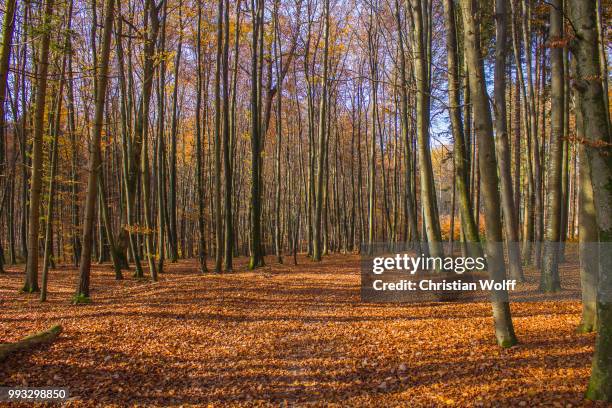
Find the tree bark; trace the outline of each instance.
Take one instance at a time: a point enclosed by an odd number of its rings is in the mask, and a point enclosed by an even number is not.
[[[561,287],[558,267],[561,241],[561,227],[562,197],[561,192],[564,126],[565,107],[564,92],[563,30],[563,0],[551,0],[550,7],[550,34],[549,41],[551,52],[551,133],[549,148],[549,156],[547,172],[548,177],[547,192],[546,198],[548,219],[546,224],[545,239],[540,284],[540,290],[547,292],[554,292],[559,291]]]
[[[574,78],[582,116],[582,133],[587,139],[579,142],[584,143],[593,191],[599,241],[599,274],[597,308],[597,335],[591,375],[585,398],[592,400],[612,401],[612,252],[609,245],[612,240],[612,163],[610,130],[608,126],[608,113],[605,108],[600,66],[599,57],[595,2],[580,0],[569,0],[570,14],[575,37],[571,46],[573,54],[576,59]]]
[[[408,110],[408,96],[407,87],[406,58],[404,44],[404,35],[401,22],[399,0],[396,0],[396,18],[398,31],[399,49],[401,100],[401,113],[402,117],[401,124],[401,128],[404,145],[405,177],[405,203],[407,219],[405,221],[407,226],[409,225],[411,233],[410,236],[412,242],[419,242],[419,237],[416,211],[413,204],[415,199],[412,196],[411,182],[412,164],[411,139],[409,131],[409,123],[411,119]]]
[[[224,240],[224,269],[228,272],[232,271],[233,245],[234,238],[233,227],[232,191],[233,187],[233,172],[231,158],[231,129],[233,125],[230,121],[229,66],[229,44],[230,40],[229,31],[229,0],[225,0],[224,31],[223,60],[223,162],[223,168],[225,177],[224,206],[225,221]],[[236,26],[235,30],[238,30],[238,15],[239,11],[237,11]],[[237,53],[233,56],[237,61],[238,55]],[[240,1],[238,1],[237,8],[240,8]],[[238,34],[235,41],[239,40]]]
[[[178,114],[178,95],[180,66],[182,53],[183,35],[182,4],[182,0],[179,3],[179,37],[174,65],[174,85],[172,101],[171,143],[170,150],[170,167],[169,182],[170,188],[168,200],[168,207],[170,211],[169,230],[170,252],[170,262],[176,262],[179,256],[178,251],[177,209],[177,168],[176,170],[177,158]]]
[[[122,37],[122,20],[120,16],[116,19],[116,42],[117,62],[119,74],[119,82],[121,94],[121,146],[123,158],[122,166],[125,213],[126,226],[124,225],[119,237],[118,250],[122,255],[129,249],[129,253],[136,269],[134,276],[141,278],[144,276],[137,247],[137,240],[135,236],[132,232],[132,226],[136,221],[134,211],[134,207],[136,190],[135,190],[138,174],[135,160],[138,149],[133,148],[136,143],[140,143],[133,139],[139,139],[139,135],[135,133],[136,138],[131,135],[131,113],[132,111],[131,100],[126,82],[126,75],[123,63],[124,57]],[[118,12],[121,13],[121,4],[118,2]],[[131,56],[128,47],[128,55]]]
[[[93,232],[95,220],[95,208],[98,197],[98,176],[101,164],[100,154],[106,92],[108,81],[108,73],[112,26],[114,11],[114,0],[106,0],[104,26],[100,68],[95,70],[98,76],[96,83],[97,87],[95,95],[96,100],[89,161],[89,169],[82,242],[83,242],[79,271],[79,279],[75,299],[75,303],[87,302],[90,294],[90,279],[91,257],[93,242]]]
[[[375,224],[376,202],[375,198],[376,184],[376,146],[378,114],[378,81],[377,77],[378,71],[378,24],[375,20],[375,15],[376,11],[372,5],[369,16],[369,23],[367,31],[368,41],[368,53],[370,73],[371,89],[370,101],[371,117],[371,125],[368,167],[369,176],[368,177],[368,252],[373,251],[373,246],[375,238]]]
[[[44,9],[43,24],[45,28],[42,33],[37,68],[37,78],[34,123],[34,131],[32,149],[32,168],[28,231],[28,254],[26,264],[26,277],[23,289],[24,292],[36,292],[40,290],[38,284],[38,238],[40,221],[39,219],[42,183],[43,141],[45,105],[47,86],[47,77],[49,62],[49,52],[51,31],[50,27],[54,4],[54,0],[47,0]]]
[[[219,274],[222,270],[223,251],[222,228],[221,199],[221,146],[222,142],[221,127],[221,67],[223,63],[222,57],[223,53],[223,4],[224,0],[218,0],[217,31],[216,59],[214,92],[214,102],[215,110],[214,125],[215,129],[214,144],[214,186],[215,242],[215,266],[214,271]]]
[[[454,173],[454,184],[459,200],[459,211],[461,215],[461,225],[465,241],[469,242],[468,249],[477,251],[472,255],[477,257],[483,255],[479,244],[479,233],[474,219],[472,203],[468,186],[468,173],[469,161],[466,153],[464,132],[460,109],[459,78],[457,50],[455,5],[453,0],[444,0],[444,7],[446,27],[446,38],[448,75],[449,112],[453,137]]]
[[[480,47],[479,22],[475,19],[480,15],[471,0],[461,0],[464,29],[464,50],[468,65],[469,85],[474,112],[474,125],[479,147],[479,164],[482,181],[482,191],[484,198],[484,207],[486,222],[486,246],[487,262],[490,278],[497,282],[501,282],[506,279],[505,263],[502,243],[503,239],[499,206],[500,198],[497,183],[497,167],[491,113],[486,88],[484,70]],[[512,322],[507,291],[494,291],[492,300],[492,304],[497,342],[502,347],[510,347],[517,343]]]
[[[511,171],[511,163],[508,128],[507,123],[506,96],[507,23],[507,0],[495,0],[496,35],[494,95],[496,146],[497,150],[501,189],[502,208],[508,257],[509,273],[510,277],[520,281],[524,280],[521,264],[518,233],[518,224],[515,218],[515,206],[513,194]]]
[[[422,10],[422,2],[418,0],[410,0],[414,29],[413,45],[414,49],[413,63],[415,68],[414,73],[417,88],[416,103],[416,118],[418,149],[418,154],[421,186],[421,198],[426,235],[430,257],[440,257],[443,253],[441,245],[441,232],[436,213],[436,201],[435,186],[431,159],[429,127],[430,123],[430,105],[428,67],[428,60],[427,60],[425,23],[427,10]]]
[[[261,106],[262,71],[259,59],[262,58],[263,48],[263,31],[263,24],[264,0],[251,0],[252,12],[252,25],[253,29],[252,33],[251,96],[251,206],[250,210],[251,226],[251,255],[248,268],[253,269],[263,266],[264,262],[263,259],[261,237],[261,185],[260,181],[261,161]]]
[[[587,161],[585,146],[578,146],[580,158],[579,224],[580,270],[580,283],[582,294],[582,312],[581,321],[578,328],[579,332],[586,333],[595,331],[597,324],[597,289],[599,277],[598,264],[599,255],[597,246],[598,236],[596,214],[591,176]],[[581,132],[583,125],[579,99],[576,99],[576,129],[580,137],[584,136]]]
[[[0,176],[6,176],[6,160],[5,156],[6,148],[6,142],[5,105],[10,56],[15,25],[15,14],[16,4],[15,0],[8,0],[5,6],[5,11],[2,29],[2,43],[0,46]],[[4,263],[4,251],[0,242],[0,273],[4,271],[3,265]],[[12,224],[12,217],[8,219],[8,223]],[[0,218],[2,214],[2,208],[0,208]],[[12,230],[12,225],[9,225],[10,232]],[[11,251],[11,257],[12,256],[14,251]],[[13,248],[11,239],[11,249]],[[13,181],[8,182],[13,183]]]
[[[320,97],[318,139],[318,149],[317,176],[315,194],[315,210],[313,238],[313,261],[320,261],[322,257],[321,238],[322,227],[321,222],[324,192],[323,187],[324,160],[326,155],[327,134],[326,117],[327,108],[329,51],[329,0],[324,0],[324,8],[323,12],[324,26],[323,72],[322,81],[322,89]]]
[[[146,39],[144,51],[143,87],[141,104],[139,108],[138,123],[136,130],[141,136],[141,148],[140,167],[143,197],[142,201],[145,225],[144,226],[145,250],[152,281],[157,281],[157,269],[155,263],[155,258],[153,240],[153,234],[151,214],[152,204],[151,196],[148,141],[149,117],[149,112],[154,70],[155,46],[157,40],[159,28],[159,7],[155,4],[154,0],[145,0],[145,13],[148,13],[149,22],[149,26],[146,31]]]
[[[65,80],[67,57],[66,53],[62,59],[62,65],[56,100],[56,105],[54,109],[54,117],[52,134],[53,138],[51,148],[51,154],[49,178],[48,200],[46,216],[42,279],[42,284],[40,298],[41,302],[46,301],[47,293],[48,272],[52,255],[51,241],[52,239],[52,221],[53,219],[55,191],[56,186],[55,179],[57,171],[58,141],[61,123],[61,115],[63,95],[63,91]],[[67,18],[67,32],[70,32],[72,17],[73,4],[71,0]],[[66,45],[69,45],[69,35],[66,35]]]
[[[198,2],[197,44],[196,46],[197,62],[197,81],[196,104],[196,149],[195,153],[196,159],[196,175],[198,214],[198,230],[199,234],[198,247],[198,255],[200,266],[200,272],[204,273],[208,271],[206,264],[205,224],[204,216],[204,200],[202,142],[202,127],[206,128],[200,122],[201,118],[202,80],[202,47],[201,43],[202,21],[202,3]]]
[[[280,36],[280,29],[278,25],[278,17],[279,1],[276,0],[274,6],[274,45],[276,65],[277,96],[276,101],[276,134],[275,157],[275,199],[275,221],[274,232],[275,254],[279,263],[283,263],[282,255],[281,220],[280,211],[281,213],[281,153],[282,131],[282,84],[283,80],[281,72],[282,62],[282,50]]]

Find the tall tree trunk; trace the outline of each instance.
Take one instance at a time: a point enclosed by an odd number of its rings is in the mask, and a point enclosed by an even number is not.
[[[600,78],[600,70],[595,2],[580,0],[569,0],[570,16],[576,36],[571,45],[573,54],[576,59],[575,86],[582,116],[582,133],[587,139],[579,142],[584,143],[593,190],[599,240],[599,275],[597,309],[597,335],[591,375],[586,395],[586,399],[612,402],[612,252],[609,245],[612,240],[612,155],[610,155],[611,137],[608,125],[609,114],[605,109],[603,88]]]
[[[513,145],[514,169],[513,190],[514,194],[515,214],[514,218],[517,225],[517,235],[519,232],[520,219],[521,197],[521,137],[523,133],[521,127],[521,84],[518,78],[515,81],[514,101],[515,100],[513,111],[514,118],[513,119],[514,124],[513,135]],[[517,78],[519,69],[517,66],[516,70]]]
[[[52,255],[51,241],[52,237],[52,226],[54,207],[54,198],[56,185],[55,180],[57,169],[58,143],[60,128],[60,121],[62,105],[64,78],[66,66],[66,56],[63,57],[60,81],[57,92],[56,105],[54,109],[54,116],[52,132],[51,157],[49,168],[49,177],[48,200],[46,215],[43,262],[42,281],[40,297],[40,301],[46,301],[47,293],[48,272]],[[72,6],[71,2],[70,11],[68,17],[68,32],[70,29]]]
[[[277,91],[276,108],[276,135],[275,158],[275,226],[274,236],[275,250],[275,254],[279,263],[283,264],[282,254],[281,231],[281,218],[280,214],[281,198],[281,153],[282,131],[282,82],[283,80],[281,72],[282,62],[282,50],[280,36],[280,30],[278,22],[278,17],[279,1],[276,0],[274,6],[274,45],[276,65],[277,83],[276,87]]]
[[[263,44],[262,42],[264,18],[263,20],[264,4],[264,0],[251,0],[252,14],[252,25],[253,29],[252,34],[251,95],[251,200],[250,216],[251,220],[250,226],[251,230],[250,238],[251,244],[251,255],[248,268],[253,269],[263,266],[263,259],[261,237],[261,185],[260,181],[261,177],[260,173],[261,169],[261,100],[262,74],[261,65],[259,61],[263,52]]]
[[[497,182],[497,168],[491,112],[486,89],[484,70],[480,46],[479,23],[476,19],[480,14],[475,8],[471,0],[461,0],[464,29],[464,49],[468,65],[469,85],[474,112],[474,124],[480,152],[479,164],[482,181],[482,191],[484,198],[484,206],[486,221],[486,246],[487,262],[490,278],[496,282],[503,282],[506,278],[500,211],[500,198]],[[493,291],[492,304],[497,342],[502,347],[509,347],[517,343],[514,331],[509,306],[508,295],[506,291]]]
[[[538,197],[539,191],[539,184],[537,180],[539,179],[539,160],[533,160],[539,157],[535,151],[534,144],[537,144],[537,121],[536,98],[533,80],[532,55],[531,22],[531,15],[530,2],[527,0],[519,0],[521,3],[521,28],[525,57],[527,94],[524,100],[528,122],[527,131],[528,129],[527,141],[528,145],[527,152],[529,191],[528,205],[526,205],[525,229],[523,251],[523,262],[528,265],[532,263],[533,258],[532,256],[536,213],[541,210]],[[542,237],[535,237],[536,240]]]
[[[6,137],[5,106],[9,65],[15,21],[15,11],[16,7],[15,0],[8,0],[5,6],[5,13],[2,28],[2,43],[0,46],[0,176],[6,177],[6,159],[5,155],[6,149]],[[3,263],[4,265],[4,255],[2,246],[0,242],[0,272],[4,272]],[[8,224],[13,224],[12,216],[8,220]],[[12,203],[9,203],[9,216],[12,208]],[[14,181],[6,181],[10,183],[12,188]],[[11,238],[10,243],[12,250],[13,242]],[[9,225],[9,230],[12,231],[13,226]],[[2,214],[2,208],[0,208],[0,218]],[[11,257],[13,257],[13,251],[11,251]],[[9,238],[13,235],[9,233]],[[9,180],[5,177],[4,180]]]
[[[100,57],[101,63],[99,70],[96,66],[95,72],[97,76],[95,98],[95,109],[92,136],[90,144],[89,170],[82,241],[83,245],[80,263],[78,284],[74,301],[78,303],[88,301],[89,296],[91,257],[93,242],[93,231],[95,220],[95,208],[97,199],[98,176],[101,165],[101,159],[100,155],[106,91],[108,82],[108,73],[112,26],[114,11],[114,0],[106,0],[103,39]]]
[[[6,158],[5,159],[6,142],[5,106],[9,65],[12,44],[13,34],[15,26],[15,0],[8,0],[5,6],[5,11],[2,29],[2,43],[0,46],[0,175],[6,177]],[[4,272],[3,267],[3,261],[4,255],[1,243],[0,244],[0,272]],[[9,218],[8,223],[12,224],[13,220]],[[2,214],[2,210],[0,207],[0,218]],[[3,179],[8,181],[7,177]]]
[[[182,53],[183,35],[182,1],[179,1],[179,37],[174,65],[174,85],[172,101],[171,143],[170,150],[170,169],[169,180],[170,188],[168,200],[168,207],[170,211],[169,227],[170,255],[170,262],[176,262],[178,258],[177,202],[177,171],[176,167],[177,161],[177,150],[178,120],[178,95],[180,67]]]
[[[157,245],[156,249],[157,255],[157,273],[163,273],[163,269],[165,258],[166,247],[165,243],[166,233],[166,229],[168,222],[166,218],[166,175],[165,160],[166,156],[165,141],[165,111],[166,99],[165,95],[166,75],[166,58],[162,58],[159,65],[158,71],[159,73],[157,91],[157,100],[158,104],[157,115],[157,123],[156,156],[153,167],[153,174],[155,174],[157,198]],[[162,56],[165,52],[166,42],[166,22],[168,13],[167,8],[168,3],[163,1],[163,13],[161,21],[161,29],[159,45],[159,52]]]
[[[54,4],[54,0],[47,0],[44,8],[43,25],[44,29],[41,37],[37,75],[34,123],[34,131],[32,149],[32,174],[31,178],[28,234],[27,238],[28,246],[28,254],[26,264],[26,274],[23,292],[38,292],[38,245],[40,204],[41,198],[43,154],[43,140],[45,105],[47,86],[47,77],[49,62],[49,51],[51,32],[51,21]]]
[[[410,2],[414,25],[413,40],[414,53],[413,58],[415,80],[417,88],[416,103],[416,113],[419,167],[420,171],[421,191],[423,214],[429,255],[433,257],[442,256],[441,235],[440,227],[436,213],[436,199],[434,178],[431,158],[429,129],[430,121],[430,106],[428,68],[429,60],[426,59],[426,37],[425,22],[427,18],[426,14],[429,10],[423,10],[421,0],[411,0]]]
[[[145,225],[145,232],[144,236],[145,242],[145,248],[150,274],[153,281],[157,281],[157,269],[155,263],[155,258],[153,240],[153,225],[151,217],[152,202],[151,195],[149,160],[148,156],[149,152],[148,144],[149,114],[150,103],[154,72],[155,46],[157,39],[159,28],[159,8],[163,3],[157,6],[153,0],[146,0],[145,5],[145,12],[148,16],[149,20],[149,26],[146,31],[146,39],[144,53],[143,86],[141,105],[136,132],[141,135],[141,155],[140,170],[142,179],[142,201]]]
[[[597,324],[597,289],[599,277],[598,264],[598,235],[596,214],[590,170],[587,162],[586,147],[581,144],[577,146],[580,159],[579,221],[580,275],[580,283],[582,294],[582,317],[577,331],[584,333],[593,332]],[[576,130],[578,140],[584,139],[583,128],[584,130],[580,97],[575,98]]]
[[[196,159],[196,174],[198,213],[198,230],[199,234],[198,247],[198,255],[201,274],[208,271],[206,264],[206,255],[204,209],[203,163],[202,142],[202,128],[206,128],[205,123],[202,127],[201,120],[202,78],[202,46],[201,42],[202,22],[202,4],[198,1],[197,45],[196,44],[197,64],[197,81],[196,104],[196,149],[195,153]]]
[[[29,207],[28,189],[29,181],[29,175],[28,168],[30,167],[31,157],[27,141],[27,132],[26,128],[28,115],[22,113],[19,128],[20,144],[21,166],[21,221],[20,225],[21,247],[22,256],[27,259],[28,249],[28,238],[27,233],[28,229]],[[26,102],[26,96],[27,92],[26,85],[26,76],[23,72],[19,77],[21,96],[21,108],[22,112],[26,112],[28,106]],[[23,30],[22,39],[21,66],[26,67],[28,51],[29,38],[28,34],[29,30]],[[25,7],[23,20],[25,26],[30,20],[30,5],[26,2]],[[17,123],[17,116],[15,120]]]
[[[507,45],[507,0],[496,0],[495,5],[496,27],[495,74],[494,89],[495,97],[494,101],[496,142],[501,188],[502,207],[505,230],[505,235],[508,254],[509,276],[520,281],[524,280],[518,243],[518,224],[515,218],[515,206],[513,194],[511,171],[511,161],[507,121],[506,98],[506,75]]]
[[[564,47],[563,55],[564,67],[564,122],[563,126],[562,155],[561,184],[561,198],[562,202],[561,206],[560,223],[560,239],[559,262],[565,262],[565,251],[568,232],[568,225],[570,206],[569,182],[570,178],[570,102],[571,98],[570,93],[570,77],[569,51],[568,47]]]
[[[323,70],[322,85],[320,100],[318,130],[318,151],[317,176],[315,194],[315,207],[313,247],[313,261],[320,261],[322,256],[321,239],[322,226],[321,222],[324,192],[323,187],[324,160],[326,155],[327,133],[326,119],[327,113],[328,85],[329,45],[329,0],[324,0],[324,11],[323,9],[324,29]]]
[[[125,216],[126,224],[122,230],[119,239],[119,243],[117,251],[123,254],[127,248],[129,250],[130,256],[135,265],[136,271],[133,275],[140,278],[144,276],[137,248],[137,240],[135,236],[132,232],[132,224],[136,222],[134,213],[135,191],[138,175],[135,159],[136,150],[134,146],[136,144],[134,139],[140,139],[137,134],[133,138],[130,133],[132,129],[131,124],[132,113],[131,100],[126,82],[126,75],[123,63],[124,57],[122,37],[122,18],[118,17],[116,21],[116,42],[117,62],[119,74],[119,81],[121,96],[121,146],[123,158],[122,168],[123,180],[123,188],[125,197],[124,202],[126,212]],[[118,12],[121,13],[121,4],[118,2]],[[127,53],[131,56],[131,52]]]
[[[59,82],[56,99],[57,100],[54,112],[54,119],[53,123],[50,167],[48,197],[44,243],[44,251],[42,279],[42,284],[40,298],[41,302],[46,301],[47,293],[48,272],[50,264],[50,259],[52,255],[51,245],[52,233],[52,220],[54,208],[55,189],[56,187],[55,179],[57,171],[58,151],[58,142],[61,124],[61,118],[63,95],[63,91],[66,79],[66,69],[67,61],[70,56],[66,52],[62,59],[62,63]],[[65,45],[68,51],[71,47],[70,32],[72,23],[73,1],[70,1],[67,17],[67,27]]]
[[[2,42],[0,46],[0,172],[4,173],[5,159],[4,155],[6,142],[5,123],[5,108],[7,85],[9,66],[15,22],[16,0],[8,0],[5,5],[4,16],[2,27]]]
[[[461,119],[459,85],[459,78],[457,50],[455,5],[453,0],[444,0],[446,31],[446,39],[448,70],[448,77],[449,111],[454,142],[453,146],[454,164],[454,184],[456,188],[459,200],[459,211],[461,215],[461,225],[465,241],[471,243],[467,248],[478,252],[473,256],[481,256],[482,253],[478,244],[479,240],[479,233],[474,218],[472,204],[468,186],[468,172],[469,162],[466,151],[463,124]]]
[[[215,266],[214,271],[219,274],[222,269],[223,246],[222,237],[221,191],[221,146],[222,142],[221,127],[221,72],[223,48],[223,4],[224,0],[218,0],[217,31],[216,61],[214,91],[215,92],[214,99],[215,113],[214,124],[215,128],[214,145],[214,189],[215,233]]]
[[[230,40],[229,33],[229,0],[225,0],[225,13],[223,59],[223,168],[225,177],[224,206],[225,221],[224,240],[224,268],[227,272],[232,271],[233,245],[234,238],[233,227],[233,212],[232,205],[233,171],[231,158],[232,138],[232,127],[235,125],[230,121],[229,64],[229,44]],[[236,11],[236,26],[235,30],[238,31],[238,26],[239,10]],[[239,36],[236,33],[236,50],[238,49]],[[234,58],[238,61],[238,53],[236,52]],[[240,0],[235,7],[240,8]],[[235,98],[235,88],[232,96]]]
[[[410,227],[411,237],[411,241],[418,243],[419,239],[416,211],[413,204],[415,199],[412,196],[411,182],[412,164],[411,139],[409,130],[410,126],[410,118],[408,110],[408,94],[407,90],[408,84],[408,79],[406,67],[406,58],[404,44],[404,36],[402,27],[399,0],[396,0],[396,18],[399,41],[399,53],[401,89],[401,113],[402,117],[401,124],[401,129],[404,143],[405,169],[405,203],[407,216],[406,225]]]
[[[548,220],[546,225],[545,238],[540,284],[540,290],[547,292],[555,292],[560,290],[560,280],[558,267],[559,261],[559,248],[561,244],[561,219],[559,215],[562,211],[561,176],[563,153],[564,121],[565,111],[564,88],[565,84],[564,75],[563,46],[564,42],[563,35],[563,0],[551,0],[550,7],[550,34],[549,41],[551,53],[551,135],[549,149],[549,158],[547,171],[548,179],[546,200]]]
[[[373,3],[369,13],[369,19],[367,31],[368,43],[368,53],[371,83],[370,107],[371,111],[371,125],[368,167],[369,176],[368,179],[368,248],[371,253],[375,238],[375,226],[376,202],[375,198],[376,184],[376,140],[378,116],[378,81],[377,77],[378,71],[378,24],[375,20],[376,7],[377,3]]]
[[[68,70],[67,108],[68,116],[67,127],[70,139],[71,163],[70,175],[71,225],[72,242],[73,252],[73,261],[75,266],[78,267],[80,259],[81,250],[80,227],[80,209],[78,197],[79,192],[78,173],[78,154],[76,128],[76,117],[74,101],[74,81],[72,63],[73,54],[72,49],[72,42],[70,36],[67,36]]]
[[[547,131],[546,110],[546,103],[545,86],[548,67],[546,63],[546,48],[544,48],[544,39],[542,38],[540,46],[540,62],[536,64],[536,68],[539,63],[540,72],[539,77],[536,82],[540,88],[538,93],[537,108],[539,110],[538,127],[537,127],[539,135],[531,141],[534,143],[533,148],[534,172],[536,197],[535,195],[535,240],[534,255],[535,265],[538,269],[542,267],[543,242],[545,238],[544,232],[545,214],[545,180],[544,157]]]
[[[308,11],[307,22],[307,34],[304,55],[304,74],[306,85],[307,111],[309,154],[308,159],[308,178],[307,201],[307,229],[308,255],[312,257],[314,248],[314,212],[315,190],[315,153],[314,130],[314,111],[313,94],[310,71],[310,52],[312,33],[312,28],[313,20],[311,3],[309,1],[307,4]]]
[[[236,254],[239,240],[239,235],[234,232],[234,224],[238,214],[238,207],[231,204],[233,191],[235,188],[238,194],[241,190],[239,187],[240,177],[234,180],[233,173],[236,163],[236,153],[238,144],[237,135],[237,95],[238,75],[240,55],[240,35],[241,0],[237,1],[235,19],[236,28],[234,31],[234,55],[231,85],[232,89],[231,94],[230,121],[230,132],[229,148],[232,158],[229,164],[229,171],[227,176],[232,180],[232,184],[229,190],[226,189],[226,196],[230,201],[229,207],[232,211],[232,217],[231,224],[226,223],[226,250],[229,249],[233,257]],[[228,271],[232,269],[232,257],[226,259],[225,266]],[[232,242],[227,242],[229,238]]]

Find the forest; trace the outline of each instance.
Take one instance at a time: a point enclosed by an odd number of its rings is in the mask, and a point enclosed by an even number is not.
[[[400,406],[604,406],[612,401],[612,133],[608,60],[612,55],[612,0],[0,0],[0,401],[25,402],[17,388],[67,388],[67,406],[275,406],[279,405]],[[516,280],[522,301],[505,291],[475,301],[387,302],[360,298],[360,269],[380,244],[433,256],[485,256],[491,281]]]

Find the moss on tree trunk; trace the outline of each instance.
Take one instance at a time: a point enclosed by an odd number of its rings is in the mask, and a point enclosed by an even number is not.
[[[53,341],[62,332],[62,326],[56,324],[49,329],[26,337],[21,340],[12,343],[0,344],[0,362],[4,361],[8,356],[18,351],[30,349],[35,346]]]

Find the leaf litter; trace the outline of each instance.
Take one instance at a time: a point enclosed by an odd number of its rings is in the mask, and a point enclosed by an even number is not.
[[[500,349],[495,343],[490,305],[486,303],[425,303],[403,304],[361,303],[359,288],[359,257],[355,255],[332,255],[319,264],[299,256],[299,265],[275,263],[272,257],[264,270],[246,271],[246,259],[237,259],[235,273],[201,275],[194,260],[166,264],[166,271],[155,284],[129,277],[116,282],[108,265],[92,266],[92,304],[74,307],[69,301],[76,285],[77,271],[68,265],[50,272],[49,301],[41,304],[35,296],[17,293],[23,278],[22,269],[8,268],[8,273],[0,276],[0,342],[13,341],[57,323],[65,328],[59,339],[50,346],[12,356],[0,366],[0,384],[7,386],[43,386],[70,387],[71,398],[64,406],[352,406],[458,406],[545,406],[572,407],[595,404],[582,401],[588,379],[595,335],[575,333],[582,312],[579,301],[569,301],[511,304],[519,345],[508,350]]]

